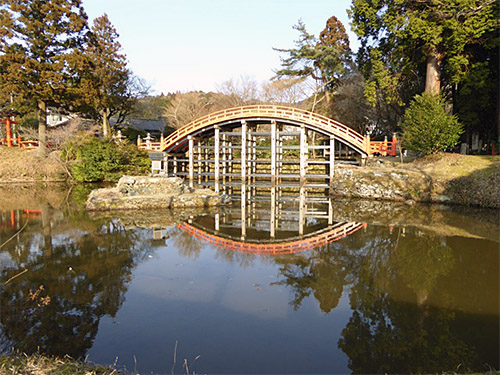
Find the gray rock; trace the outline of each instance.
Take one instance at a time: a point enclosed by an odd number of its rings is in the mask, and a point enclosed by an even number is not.
[[[119,181],[115,188],[98,189],[91,192],[86,203],[87,210],[92,211],[123,210],[159,209],[170,208],[182,208],[211,207],[218,206],[228,200],[208,189],[192,189],[186,186],[181,178],[169,177],[123,176]]]

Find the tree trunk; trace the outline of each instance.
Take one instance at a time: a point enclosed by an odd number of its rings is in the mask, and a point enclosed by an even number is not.
[[[433,48],[429,53],[427,59],[426,77],[425,88],[425,92],[433,94],[439,94],[440,92],[441,64],[442,65],[443,56]]]
[[[327,87],[325,87],[325,96],[327,108],[328,112],[330,112],[331,98],[331,93],[329,92]]]
[[[497,144],[500,144],[500,90],[498,91],[497,92],[497,103],[496,110],[497,132]]]
[[[109,120],[109,109],[106,109],[102,111],[102,117],[103,121],[102,126],[103,134],[104,138],[109,138],[111,135]]]
[[[38,156],[47,156],[46,133],[47,120],[46,103],[41,100],[38,102],[38,127],[39,125],[38,134],[38,140],[39,144],[38,147]]]

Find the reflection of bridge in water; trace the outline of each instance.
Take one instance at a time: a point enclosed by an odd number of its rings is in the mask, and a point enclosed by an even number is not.
[[[223,209],[219,212],[212,216],[206,215],[191,219],[186,222],[178,224],[178,228],[200,240],[228,250],[263,254],[282,254],[300,252],[319,247],[341,239],[366,226],[366,224],[354,222],[335,222],[333,208],[331,200],[315,198],[307,201],[303,206],[280,200],[277,205],[272,199],[244,202]]]

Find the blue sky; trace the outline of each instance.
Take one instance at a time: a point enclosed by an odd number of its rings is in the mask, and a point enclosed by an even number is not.
[[[218,83],[244,75],[261,82],[273,77],[273,70],[280,67],[279,53],[271,48],[292,48],[299,33],[291,28],[300,18],[305,23],[308,31],[316,35],[325,27],[326,20],[333,15],[340,19],[348,31],[352,48],[356,51],[358,44],[355,35],[351,32],[346,11],[352,0],[152,0],[82,0],[90,21],[106,12],[120,35],[119,40],[128,59],[130,68],[149,83],[156,93],[165,92],[199,90],[209,91],[215,89]]]

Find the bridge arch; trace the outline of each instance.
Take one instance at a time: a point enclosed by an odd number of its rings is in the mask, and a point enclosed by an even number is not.
[[[182,151],[188,148],[188,136],[195,136],[206,132],[210,133],[216,126],[227,127],[232,128],[241,126],[241,121],[245,121],[250,122],[254,121],[263,122],[277,121],[285,125],[290,125],[299,127],[304,126],[309,129],[328,136],[334,137],[340,142],[351,148],[365,158],[370,152],[370,141],[358,132],[339,122],[317,114],[303,110],[289,107],[270,105],[253,105],[227,109],[215,112],[202,117],[178,129],[162,141],[159,147],[160,151],[169,153]]]
[[[354,233],[362,228],[366,228],[366,224],[355,222],[343,222],[316,232],[304,237],[298,237],[280,241],[256,241],[254,242],[244,241],[215,233],[205,228],[189,223],[185,222],[177,225],[178,228],[200,240],[209,244],[232,251],[265,255],[274,255],[298,253],[322,246],[342,239],[349,235]]]

